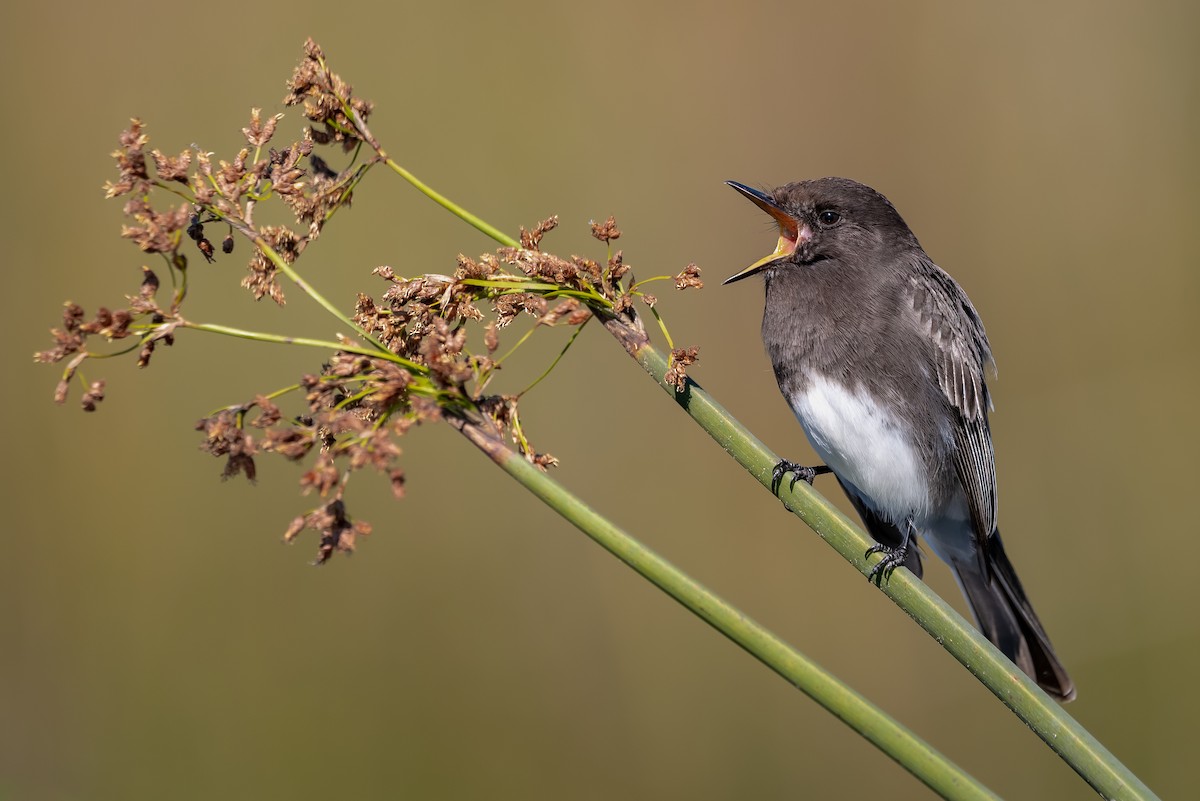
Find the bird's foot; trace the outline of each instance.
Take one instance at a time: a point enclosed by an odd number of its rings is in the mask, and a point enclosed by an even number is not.
[[[882,586],[883,581],[888,580],[896,568],[904,565],[908,555],[908,551],[915,534],[915,525],[911,517],[905,521],[903,528],[903,539],[898,546],[893,546],[877,543],[869,548],[864,555],[865,559],[876,553],[883,553],[883,558],[875,564],[867,576],[869,582],[873,582],[878,586]]]
[[[882,553],[883,557],[871,570],[867,577],[869,581],[874,582],[877,586],[881,586],[883,581],[888,580],[895,569],[904,564],[907,556],[907,544],[895,548],[881,544],[876,544],[869,548],[863,556],[868,557],[876,553]]]
[[[789,489],[793,489],[798,480],[802,480],[811,485],[817,475],[827,474],[833,472],[828,466],[822,465],[811,467],[798,464],[785,459],[775,465],[772,474],[772,491],[777,493],[781,486],[785,474],[792,473],[792,478],[789,485]]]

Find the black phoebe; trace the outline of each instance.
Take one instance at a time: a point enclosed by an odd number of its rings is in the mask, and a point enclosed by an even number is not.
[[[728,183],[776,220],[781,235],[775,252],[726,280],[726,284],[762,272],[767,292],[761,333],[780,389],[826,467],[806,468],[784,460],[775,470],[776,484],[787,472],[811,482],[815,474],[833,472],[877,543],[867,552],[884,554],[869,576],[879,582],[902,564],[920,577],[923,571],[915,539],[923,536],[936,554],[950,565],[984,635],[1044,689],[1060,699],[1071,700],[1076,694],[1005,553],[996,524],[996,478],[988,418],[990,399],[983,372],[993,359],[981,320],[965,293],[949,275],[933,263],[892,204],[875,190],[845,178],[826,178],[788,184],[767,194],[735,182]]]

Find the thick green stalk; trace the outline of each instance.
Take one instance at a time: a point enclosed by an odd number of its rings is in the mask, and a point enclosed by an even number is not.
[[[520,484],[603,547],[866,738],[936,793],[947,799],[995,799],[999,798],[905,727],[783,641],[611,523],[525,459],[504,446],[498,438],[479,425],[455,418],[452,422],[471,441]]]
[[[1012,710],[1104,798],[1147,801],[1158,797],[1084,728],[928,586],[907,570],[897,569],[880,588]],[[773,468],[780,459],[691,379],[682,393],[664,380],[668,362],[641,333],[611,317],[604,325],[673,399],[760,483],[771,490]],[[784,484],[778,491],[779,500],[866,576],[872,564],[864,555],[872,540],[806,483]]]
[[[1147,801],[1158,797],[1074,719],[924,583],[905,570],[896,570],[880,588],[1024,721],[1087,782],[1105,798]],[[773,470],[779,459],[691,379],[682,393],[665,381],[668,360],[652,346],[644,332],[604,309],[594,309],[609,331],[644,368],[706,432],[770,491]],[[806,483],[798,482],[794,487],[780,488],[778,495],[785,505],[866,576],[871,566],[864,554],[874,542]],[[381,152],[393,170],[452,213],[504,245],[516,246],[515,240],[418,181]]]

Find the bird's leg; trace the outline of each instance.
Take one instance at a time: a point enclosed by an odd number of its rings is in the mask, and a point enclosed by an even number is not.
[[[883,581],[889,579],[892,572],[898,567],[905,563],[909,547],[916,534],[916,528],[911,514],[902,528],[902,539],[899,546],[894,547],[880,543],[871,546],[864,554],[864,559],[876,553],[882,553],[883,557],[871,570],[867,577],[869,581],[873,581],[880,587]]]
[[[822,465],[812,467],[804,466],[784,459],[775,465],[772,475],[772,483],[771,488],[773,492],[778,492],[781,486],[784,475],[790,472],[793,476],[789,485],[789,489],[793,489],[798,480],[803,480],[811,486],[816,476],[833,472],[828,466]]]

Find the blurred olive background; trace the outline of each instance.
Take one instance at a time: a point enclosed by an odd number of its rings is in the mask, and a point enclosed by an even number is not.
[[[217,407],[287,385],[320,362],[319,353],[188,333],[140,372],[129,358],[91,366],[87,376],[109,379],[109,397],[94,416],[50,403],[59,368],[31,365],[67,297],[92,310],[135,290],[145,258],[120,237],[120,202],[101,199],[118,132],[140,114],[155,146],[171,154],[193,143],[231,159],[252,105],[275,113],[306,34],[322,43],[335,69],[378,106],[371,126],[401,164],[507,231],[557,212],[564,225],[545,242],[550,250],[603,256],[586,223],[616,214],[626,257],[642,277],[700,263],[709,285],[700,293],[658,292],[677,341],[701,347],[692,375],[778,452],[803,461],[812,455],[776,388],[758,337],[762,287],[718,283],[774,246],[770,223],[721,181],[765,185],[832,174],[856,177],[890,195],[934,258],[962,282],[984,317],[1000,366],[994,423],[1007,547],[1080,690],[1070,711],[1163,797],[1182,797],[1193,784],[1200,645],[1195,573],[1196,415],[1199,8],[1194,3],[1015,3],[471,4],[244,5],[221,1],[185,4],[8,4],[0,11],[6,91],[3,277],[6,553],[0,568],[0,797],[18,799],[394,798],[928,798],[926,789],[799,693],[670,601],[534,500],[445,426],[419,429],[404,442],[410,497],[397,503],[373,474],[351,482],[350,507],[377,527],[356,555],[314,570],[311,531],[292,549],[278,544],[288,520],[313,504],[298,495],[296,466],[262,458],[258,485],[219,481],[221,463],[200,452],[193,422]],[[1015,798],[1089,799],[1091,790],[951,658],[732,463],[598,328],[588,328],[568,360],[526,400],[526,426],[535,444],[563,460],[555,476],[630,531],[848,681],[1002,795]],[[301,264],[312,281],[348,308],[356,291],[382,291],[370,269],[388,263],[404,274],[451,271],[455,256],[494,246],[391,175],[376,171]],[[245,249],[210,266],[193,256],[192,318],[328,338],[335,327],[294,288],[282,311],[241,291]],[[566,335],[550,331],[502,378],[511,392],[542,370]],[[941,563],[930,568],[930,583],[964,608]],[[276,141],[296,137],[301,117],[290,112]],[[847,509],[833,481],[818,484]]]

